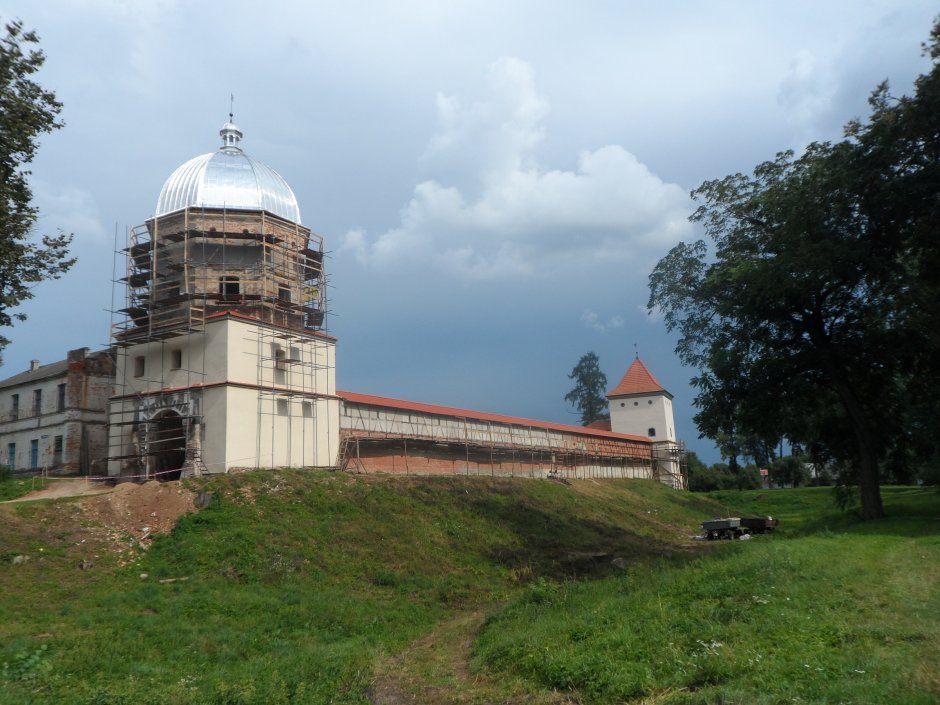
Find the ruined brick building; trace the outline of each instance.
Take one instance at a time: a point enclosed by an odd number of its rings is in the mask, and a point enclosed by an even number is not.
[[[33,359],[29,370],[0,381],[0,451],[4,464],[16,472],[46,470],[68,473],[99,474],[106,471],[107,441],[107,405],[114,383],[114,359],[112,350],[91,353],[88,348],[69,351],[66,360],[44,365]]]

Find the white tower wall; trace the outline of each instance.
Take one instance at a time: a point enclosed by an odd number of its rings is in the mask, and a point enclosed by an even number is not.
[[[614,432],[651,437],[655,441],[676,441],[676,436],[672,402],[668,395],[662,392],[608,398],[611,418],[611,428]]]

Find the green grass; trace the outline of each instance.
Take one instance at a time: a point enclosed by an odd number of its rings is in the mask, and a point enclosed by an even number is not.
[[[831,508],[826,491],[724,493],[717,500],[642,481],[579,482],[570,487],[547,481],[476,478],[359,477],[327,473],[272,471],[203,479],[192,484],[214,496],[208,508],[186,517],[147,552],[95,526],[75,499],[0,505],[0,704],[159,705],[400,702],[487,703],[628,702],[633,698],[679,703],[876,702],[935,702],[940,690],[932,665],[938,661],[938,495],[900,488],[885,491],[891,519],[866,525]],[[780,535],[743,542],[693,542],[701,519],[744,507],[751,513],[781,515]],[[80,560],[92,561],[91,570],[78,570]]]
[[[562,580],[617,571],[610,560],[617,555],[635,562],[685,550],[704,501],[649,482],[596,483],[583,492],[552,482],[474,478],[390,478],[295,472],[268,472],[213,478],[197,483],[215,496],[208,508],[184,518],[170,536],[159,538],[148,552],[100,541],[73,501],[50,501],[6,506],[0,520],[0,663],[7,662],[0,703],[361,703],[379,656],[397,652],[454,614],[507,600],[531,579]],[[2,558],[30,554],[30,562],[14,566]],[[95,561],[92,570],[77,570],[81,558]]]
[[[38,480],[28,479],[18,479],[11,477],[6,477],[0,476],[0,502],[17,498],[24,495],[33,489]]]
[[[940,681],[934,668],[940,657],[940,497],[933,491],[888,487],[885,496],[890,519],[864,524],[831,510],[823,489],[719,494],[718,499],[735,513],[780,515],[783,529],[778,536],[719,545],[720,553],[684,565],[637,569],[622,577],[557,585],[537,583],[487,622],[476,643],[476,666],[524,677],[534,687],[575,692],[587,702],[612,703],[652,697],[659,703],[935,703],[940,695]]]

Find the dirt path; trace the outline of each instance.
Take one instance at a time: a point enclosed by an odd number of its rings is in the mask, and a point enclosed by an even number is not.
[[[572,705],[577,702],[559,693],[527,693],[524,688],[509,682],[502,676],[498,683],[488,674],[472,672],[469,662],[475,637],[486,617],[483,610],[476,610],[456,615],[410,645],[402,653],[380,659],[375,670],[373,684],[365,693],[367,700],[374,705],[491,705],[496,702],[505,705]]]
[[[44,499],[105,494],[113,491],[113,487],[99,483],[92,482],[84,479],[65,479],[63,480],[47,480],[43,481],[47,486],[42,489],[34,490],[23,496],[8,501],[5,503],[14,503]]]

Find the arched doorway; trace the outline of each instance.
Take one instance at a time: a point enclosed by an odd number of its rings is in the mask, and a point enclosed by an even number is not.
[[[179,479],[185,462],[186,450],[186,433],[182,418],[179,414],[173,411],[163,411],[152,419],[150,433],[151,441],[150,443],[153,475],[160,481]]]

